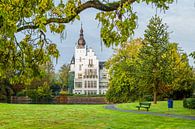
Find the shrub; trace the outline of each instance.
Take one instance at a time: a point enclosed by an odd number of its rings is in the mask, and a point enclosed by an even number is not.
[[[187,99],[184,99],[183,102],[183,106],[184,108],[188,108],[187,103]]]
[[[59,94],[62,95],[62,96],[67,94],[67,91],[61,90]]]
[[[184,108],[195,109],[195,98],[187,98],[183,100],[183,106]]]
[[[20,96],[26,96],[26,90],[23,90],[19,92],[15,95],[19,97]]]
[[[144,100],[147,101],[152,101],[153,100],[153,96],[151,95],[144,95]]]
[[[32,99],[33,103],[47,103],[52,100],[52,92],[48,84],[46,83],[42,84],[44,85],[38,87],[37,89],[33,89],[27,90],[27,95]]]

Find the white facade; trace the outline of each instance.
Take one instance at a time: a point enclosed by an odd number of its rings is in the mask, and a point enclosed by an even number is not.
[[[80,37],[76,46],[75,47],[75,58],[74,56],[71,62],[70,69],[70,70],[75,72],[74,82],[74,86],[73,93],[76,94],[105,94],[108,88],[108,78],[106,78],[108,74],[106,69],[103,66],[101,61],[101,70],[100,67],[99,61],[94,51],[90,48],[88,49],[85,43],[84,37],[83,34],[83,30],[81,27],[80,36]]]

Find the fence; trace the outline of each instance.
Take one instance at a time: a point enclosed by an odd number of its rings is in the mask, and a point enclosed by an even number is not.
[[[58,96],[49,101],[33,102],[31,98],[24,96],[26,97],[20,97],[12,96],[11,99],[11,103],[25,104],[36,103],[40,103],[55,104],[106,104],[107,102],[105,98],[106,97],[91,97],[85,96],[87,97],[83,96],[85,97],[77,96]]]
[[[28,104],[32,102],[32,98],[31,100],[28,96],[21,96],[19,97],[15,96],[11,96],[11,103],[17,103],[24,104]]]

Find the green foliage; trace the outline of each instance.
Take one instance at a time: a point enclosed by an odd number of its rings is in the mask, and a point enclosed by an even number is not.
[[[123,44],[120,49],[118,49],[116,50],[116,54],[106,63],[106,67],[109,69],[110,79],[109,84],[109,88],[106,94],[106,97],[108,101],[116,103],[122,102],[126,102],[135,100],[135,98],[139,93],[137,90],[136,86],[139,82],[140,81],[136,78],[134,76],[137,71],[137,65],[139,49],[140,49],[142,45],[142,41],[141,39],[138,39],[134,40],[130,43]]]
[[[29,86],[35,80],[42,80],[36,78],[41,78],[46,73],[39,67],[46,64],[50,61],[51,57],[59,58],[59,53],[56,44],[50,41],[47,37],[46,32],[50,31],[53,33],[63,34],[64,30],[66,29],[64,23],[72,22],[76,19],[80,20],[79,14],[83,11],[89,8],[94,8],[102,11],[96,14],[96,18],[101,24],[101,37],[103,41],[106,46],[117,45],[122,44],[128,41],[132,34],[134,34],[134,30],[137,25],[137,20],[138,18],[136,12],[133,11],[133,3],[137,2],[138,3],[144,2],[148,4],[152,4],[160,9],[167,10],[169,6],[174,0],[122,0],[111,2],[108,1],[90,0],[85,1],[81,0],[69,0],[65,1],[61,0],[58,3],[53,0],[1,0],[0,9],[0,59],[1,57],[0,66],[0,79],[3,82],[7,81],[11,85],[19,85]],[[130,90],[128,87],[127,82],[137,83],[139,81],[136,79],[130,78],[132,79],[124,79],[125,84],[121,78],[120,84],[122,82],[124,87],[130,91],[132,91],[132,83]],[[20,32],[24,32],[24,38],[19,42],[16,34]],[[63,86],[67,85],[67,81],[63,79],[68,77],[62,77],[62,78]],[[131,76],[126,73],[120,76]],[[130,64],[132,67],[136,62],[136,61]],[[140,82],[140,83],[144,84],[144,82]]]
[[[8,1],[2,0],[0,7],[0,35],[8,37],[13,39],[16,33],[23,31],[34,29],[36,30],[35,33],[39,33],[39,37],[42,34],[39,32],[46,32],[49,30],[55,33],[63,33],[65,27],[64,23],[72,22],[76,19],[80,20],[79,14],[83,11],[89,8],[93,8],[98,9],[103,11],[101,13],[97,13],[96,18],[102,25],[101,30],[101,35],[102,39],[106,46],[109,46],[113,44],[118,45],[118,44],[126,42],[133,33],[136,26],[137,16],[132,7],[135,2],[139,3],[144,2],[148,4],[154,4],[158,8],[165,10],[167,10],[169,6],[174,0],[133,0],[135,1],[121,0],[112,2],[99,0],[95,1],[71,0],[56,2],[53,0],[27,0],[29,1],[23,0],[11,0],[13,1],[7,0]],[[51,26],[48,29],[47,25]]]
[[[34,101],[32,102],[37,102],[35,103],[40,102],[47,102],[52,99],[52,92],[49,85],[46,83],[45,83],[41,86],[40,86],[36,89],[29,90],[25,91],[27,92],[26,94]]]
[[[37,44],[36,43],[37,47],[35,49],[34,46],[33,41],[32,45],[30,42],[33,40],[30,35],[27,35],[24,39],[19,42],[15,40],[10,39],[0,36],[0,43],[1,41],[0,50],[0,55],[1,59],[0,64],[0,76],[1,84],[6,86],[12,88],[18,85],[21,85],[26,86],[30,85],[33,80],[37,77],[41,77],[44,71],[41,67],[51,61],[50,60],[51,55],[55,56],[53,57],[58,57],[58,50],[56,49],[56,45],[50,45],[48,46],[52,46],[47,49],[43,49],[42,46],[44,43],[43,41],[39,41],[39,45]]]
[[[70,69],[69,65],[64,64],[59,71],[59,82],[60,82],[62,87],[60,88],[64,89],[67,89],[68,85],[68,77]]]
[[[151,19],[147,28],[144,35],[145,39],[143,40],[134,40],[129,44],[125,44],[121,45],[121,48],[117,49],[116,53],[107,63],[107,67],[109,70],[110,78],[109,89],[106,96],[109,101],[114,102],[126,102],[136,99],[143,99],[145,95],[149,95],[153,94],[154,103],[156,103],[158,99],[163,99],[163,96],[167,98],[173,96],[173,93],[188,91],[192,88],[193,83],[195,82],[194,78],[195,74],[193,73],[192,69],[189,64],[187,55],[179,50],[177,43],[169,43],[169,34],[167,30],[167,25],[162,23],[162,19],[156,16]]]
[[[59,94],[62,95],[66,95],[67,93],[67,91],[61,90]]]
[[[101,37],[106,46],[110,47],[112,44],[118,45],[118,44],[126,42],[133,33],[134,35],[134,30],[136,27],[137,16],[135,12],[132,11],[132,9],[131,5],[127,2],[126,2],[114,12],[104,12],[98,13],[96,17],[102,25],[101,30]]]
[[[89,8],[93,8],[98,9],[103,11],[97,14],[96,18],[102,24],[101,31],[101,36],[104,43],[108,46],[113,44],[118,45],[118,44],[126,42],[133,33],[136,26],[137,15],[132,8],[132,4],[135,2],[145,2],[148,4],[155,4],[157,7],[165,10],[168,9],[168,5],[174,1],[172,0],[162,0],[158,1],[154,0],[141,0],[131,1],[121,0],[115,2],[97,1],[90,1],[72,0],[56,2],[52,0],[1,0],[0,9],[0,59],[1,57],[0,66],[0,79],[3,83],[6,79],[10,85],[30,85],[33,80],[38,76],[42,76],[43,72],[39,67],[48,63],[51,59],[51,57],[58,58],[59,54],[56,44],[51,41],[47,38],[46,32],[50,31],[54,33],[62,34],[66,28],[64,23],[72,22],[76,19],[80,20],[79,14],[83,11]],[[17,35],[20,32],[24,32],[24,37],[19,42]],[[65,81],[63,85],[66,85]]]
[[[187,98],[183,100],[183,106],[184,108],[195,109],[195,98]]]
[[[21,96],[26,96],[27,95],[26,90],[23,90],[19,92],[15,95],[18,96],[20,97]]]
[[[15,94],[18,96],[28,96],[33,99],[34,102],[42,101],[46,100],[50,98],[49,96],[51,91],[51,86],[54,82],[53,81],[55,77],[53,66],[54,65],[50,62],[47,62],[47,64],[39,66],[40,74],[41,75],[32,78],[32,80],[29,85],[25,85],[20,91]],[[45,93],[47,95],[44,95],[44,91]]]
[[[195,62],[195,51],[191,53],[190,55],[194,60],[194,64]]]
[[[169,34],[167,30],[167,28],[168,28],[166,24],[162,23],[162,19],[157,16],[155,16],[150,20],[149,25],[148,25],[144,35],[145,39],[144,40],[145,45],[141,48],[140,53],[140,57],[142,61],[141,66],[141,70],[140,70],[143,74],[142,79],[141,79],[147,86],[148,91],[149,91],[153,92],[154,102],[155,104],[157,100],[157,96],[161,94],[168,93],[168,98],[172,90],[182,90],[180,89],[187,90],[191,86],[192,80],[192,76],[193,76],[191,67],[189,65],[188,59],[185,53],[181,53],[179,49],[177,44],[173,43],[169,43]]]

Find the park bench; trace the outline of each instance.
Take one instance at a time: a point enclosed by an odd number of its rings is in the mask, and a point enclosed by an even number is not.
[[[140,110],[140,108],[146,108],[147,110],[148,111],[151,105],[151,103],[147,102],[141,102],[140,101],[139,106],[135,106],[139,109],[137,110]]]

